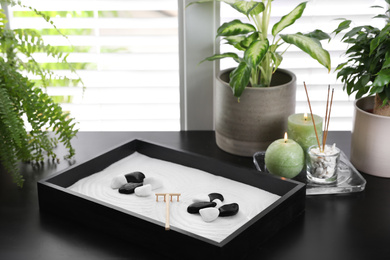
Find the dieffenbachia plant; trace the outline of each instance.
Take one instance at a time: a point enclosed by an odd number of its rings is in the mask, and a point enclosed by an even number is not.
[[[232,88],[234,96],[240,97],[245,88],[249,85],[253,87],[270,87],[272,76],[281,63],[283,58],[283,54],[291,44],[295,45],[316,60],[330,71],[331,67],[330,55],[322,46],[320,40],[330,39],[329,35],[320,30],[316,30],[312,32],[305,34],[299,32],[294,34],[278,34],[301,17],[307,2],[303,2],[294,8],[291,12],[284,16],[276,23],[272,27],[270,38],[268,38],[269,27],[272,5],[272,0],[252,1],[222,0],[200,0],[189,4],[219,1],[227,4],[247,17],[250,23],[245,23],[238,19],[222,24],[217,31],[217,37],[221,37],[228,44],[232,45],[238,50],[243,52],[243,58],[233,52],[218,54],[208,57],[204,60],[212,61],[224,58],[233,58],[239,65],[231,72],[229,84]],[[280,52],[281,45],[286,47]]]

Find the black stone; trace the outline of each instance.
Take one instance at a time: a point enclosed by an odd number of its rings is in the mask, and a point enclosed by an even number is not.
[[[125,175],[125,177],[128,183],[142,183],[145,177],[145,175],[141,172],[137,171],[135,172],[129,173]]]
[[[236,215],[239,210],[239,205],[236,203],[231,203],[233,204],[228,204],[224,205],[219,208],[220,213],[219,215],[220,217],[231,216]]]
[[[208,195],[210,199],[210,201],[213,201],[215,199],[219,199],[222,203],[224,200],[224,198],[222,194],[216,193],[211,193]]]
[[[205,208],[211,207],[215,207],[217,204],[214,202],[197,202],[188,206],[187,211],[187,212],[192,214],[199,213],[199,210]]]
[[[118,189],[119,193],[126,194],[130,194],[134,193],[135,188],[136,188],[143,185],[142,183],[129,183],[125,184],[121,187]]]

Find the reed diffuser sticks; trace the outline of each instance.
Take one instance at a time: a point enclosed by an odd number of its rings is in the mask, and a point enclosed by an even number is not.
[[[329,103],[330,86],[331,85],[328,85],[328,93],[327,98],[326,105],[325,120],[324,129],[326,129],[326,125],[328,113]],[[325,135],[323,132],[322,146],[322,150],[324,150],[325,142]]]
[[[330,119],[332,103],[333,103],[334,88],[332,88],[332,92],[330,100],[329,104],[330,87],[328,84],[328,93],[326,107],[325,119],[323,133],[322,144],[322,148],[319,139],[317,130],[315,124],[310,101],[307,89],[305,82],[304,81],[304,86],[307,98],[310,111],[314,128],[315,133],[319,149],[323,152],[324,151],[328,133]]]
[[[330,105],[329,104],[329,98],[330,90],[330,86],[328,86],[328,92],[326,108],[325,122],[324,126],[323,137],[322,145],[323,143],[322,150],[323,151],[324,151],[327,138],[329,126],[331,110],[332,105],[333,101],[334,90],[332,87],[332,92],[331,96]],[[328,109],[328,105],[329,107],[329,112]]]
[[[313,115],[311,106],[308,93],[307,88],[305,82],[304,83],[304,87],[305,89],[308,102],[310,111],[313,124],[314,128],[317,141],[318,145],[318,147],[321,147],[320,142],[319,140],[317,131],[314,118]]]

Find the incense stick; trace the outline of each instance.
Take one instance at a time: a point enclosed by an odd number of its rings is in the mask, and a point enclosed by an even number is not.
[[[306,93],[307,98],[310,110],[311,115],[314,128],[317,141],[319,149],[321,147],[318,136],[317,130],[315,125],[315,121],[313,115],[310,102],[307,89],[305,82],[303,82]]]
[[[326,143],[328,132],[330,119],[331,111],[333,100],[334,89],[332,87],[332,92],[331,99],[330,103],[328,117],[327,115],[326,129],[324,129],[324,143]]]
[[[328,111],[329,100],[330,90],[330,85],[328,85],[328,92],[326,104],[326,111],[325,116],[324,127],[324,131],[326,128],[327,123]],[[323,132],[322,145],[322,150],[326,149],[325,148],[325,131]]]

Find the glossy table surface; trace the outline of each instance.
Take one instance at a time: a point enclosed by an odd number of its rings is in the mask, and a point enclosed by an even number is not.
[[[246,259],[390,259],[390,180],[369,175],[362,174],[367,182],[366,189],[362,192],[339,195],[326,195],[306,196],[306,211],[265,243],[252,250]],[[111,259],[166,259],[157,252],[127,242],[48,214],[40,214],[37,193],[37,180],[69,167],[69,163],[63,160],[58,164],[46,163],[38,169],[33,169],[30,164],[21,164],[21,170],[26,181],[22,189],[16,187],[8,174],[1,170],[0,175],[0,259]],[[76,149],[76,163],[81,163],[126,142],[136,139],[148,141],[172,148],[183,150],[216,158],[220,160],[254,169],[252,158],[235,156],[222,151],[215,145],[215,136],[213,131],[183,131],[181,132],[80,132],[73,142]],[[335,142],[349,157],[351,132],[329,132],[328,143]],[[60,158],[65,152],[60,146],[57,150]]]

